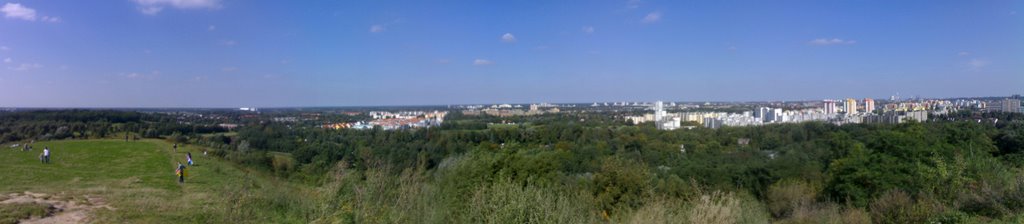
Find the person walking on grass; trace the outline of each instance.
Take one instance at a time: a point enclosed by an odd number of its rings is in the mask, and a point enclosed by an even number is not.
[[[174,145],[172,146],[175,153],[177,152],[178,145],[175,143],[176,144],[172,144]]]
[[[189,166],[193,166],[195,165],[194,163],[190,152],[187,152],[187,163]]]
[[[185,165],[184,165],[179,162],[175,172],[178,178],[178,180],[179,184],[183,184],[185,180],[186,173],[186,169]]]

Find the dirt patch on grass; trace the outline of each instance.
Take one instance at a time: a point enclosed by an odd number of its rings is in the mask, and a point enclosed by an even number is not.
[[[110,207],[103,198],[88,195],[80,196],[54,195],[43,193],[26,192],[20,193],[11,193],[4,195],[4,200],[0,201],[0,210],[9,211],[10,217],[4,217],[3,222],[22,223],[83,223],[88,221],[95,210],[100,209],[105,209],[114,210],[114,208]]]

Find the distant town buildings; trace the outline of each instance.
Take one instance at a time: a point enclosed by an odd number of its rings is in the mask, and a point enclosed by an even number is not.
[[[236,124],[226,123],[222,123],[217,125],[219,126],[219,127],[227,129],[230,131],[232,131],[234,129],[239,127],[241,125]]]
[[[464,115],[477,116],[484,114],[492,116],[504,117],[515,116],[528,116],[539,115],[549,113],[558,113],[562,111],[556,105],[547,103],[543,103],[539,104],[529,104],[529,110],[524,111],[521,105],[513,105],[509,104],[493,105],[489,107],[475,106],[471,107],[467,107],[467,109],[461,111]]]
[[[782,123],[794,123],[814,121],[827,122],[838,125],[866,123],[883,124],[896,124],[912,121],[924,122],[929,120],[931,116],[940,115],[963,109],[984,109],[988,104],[988,111],[999,111],[1018,112],[1022,110],[1018,96],[1006,99],[989,102],[978,100],[928,100],[916,98],[903,101],[885,101],[881,107],[873,98],[864,98],[860,100],[849,98],[842,100],[827,99],[816,103],[773,103],[756,107],[752,110],[739,113],[733,113],[706,111],[699,111],[668,113],[663,102],[654,102],[651,107],[653,113],[623,117],[626,121],[635,124],[653,122],[656,128],[663,130],[673,130],[679,128],[682,122],[689,122],[696,123],[708,128],[719,128],[723,126],[751,126]],[[646,103],[632,103],[636,105],[649,105]],[[792,108],[787,110],[781,107]]]
[[[1000,100],[993,101],[987,105],[987,111],[998,112],[1022,113],[1021,102],[1018,95],[1014,98],[1008,98]]]
[[[648,122],[654,122],[657,128],[661,130],[672,130],[680,128],[682,122],[694,122],[709,128],[718,128],[722,126],[747,126],[760,125],[772,123],[790,123],[812,121],[827,121],[836,115],[830,115],[819,109],[809,109],[786,111],[780,108],[760,107],[752,112],[737,113],[715,112],[690,112],[668,113],[664,111],[662,106],[660,111],[656,101],[653,113],[636,116],[624,116],[625,121],[637,124]]]
[[[928,120],[929,115],[928,111],[921,110],[919,111],[905,111],[901,112],[893,111],[886,112],[880,115],[874,115],[874,114],[863,117],[863,123],[871,123],[892,124],[896,124],[903,123],[907,121],[912,120],[920,122],[924,122]]]
[[[379,111],[372,111],[367,114],[374,120],[366,121],[362,121],[346,123],[334,123],[321,125],[321,128],[334,129],[371,129],[375,127],[379,127],[385,130],[391,130],[411,128],[421,128],[426,127],[439,126],[444,122],[444,118],[448,112],[446,111],[435,111],[431,112],[419,111],[401,111],[397,112]]]
[[[717,118],[708,117],[703,119],[703,123],[705,127],[709,128],[716,129],[721,127],[723,122],[722,120]]]

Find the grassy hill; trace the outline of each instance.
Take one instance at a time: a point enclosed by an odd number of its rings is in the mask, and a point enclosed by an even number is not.
[[[0,202],[31,192],[37,196],[35,203],[10,203],[0,204],[0,210],[7,211],[0,219],[9,221],[23,218],[16,211],[23,211],[24,216],[58,212],[37,212],[41,199],[44,204],[48,201],[73,202],[77,205],[88,204],[105,206],[88,209],[88,220],[99,223],[151,223],[155,222],[240,223],[306,223],[315,207],[300,198],[310,198],[311,190],[307,187],[291,184],[257,172],[251,172],[215,158],[204,156],[201,149],[188,146],[179,147],[177,152],[172,151],[171,145],[162,141],[150,140],[128,142],[116,140],[44,141],[33,144],[34,150],[26,152],[16,148],[2,148],[0,155]],[[177,162],[185,162],[185,152],[192,152],[197,165],[189,168],[189,175],[185,184],[177,184],[174,172]],[[44,146],[52,150],[51,164],[43,164],[37,159]]]

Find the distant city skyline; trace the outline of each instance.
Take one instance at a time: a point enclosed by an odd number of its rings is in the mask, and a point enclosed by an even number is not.
[[[285,107],[431,105],[549,102],[558,103],[685,101],[790,101],[852,98],[886,100],[891,96],[937,98],[1007,96],[1024,93],[1024,17],[1024,1],[719,1],[697,2],[633,0],[577,2],[382,1],[334,2],[243,1],[232,0],[0,1],[0,107]]]

